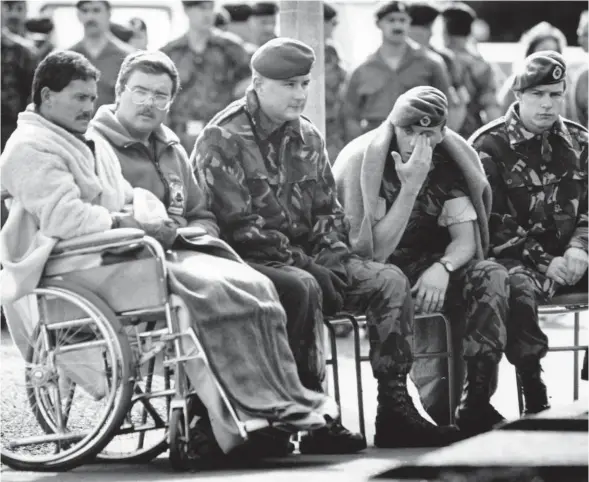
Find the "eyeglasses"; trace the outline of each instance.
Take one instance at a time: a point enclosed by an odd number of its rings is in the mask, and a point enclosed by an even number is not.
[[[139,105],[145,105],[151,98],[155,107],[159,110],[166,110],[171,106],[172,100],[169,95],[161,94],[155,94],[151,92],[144,89],[138,87],[130,88],[125,85],[125,89],[131,93],[131,100],[134,104]]]

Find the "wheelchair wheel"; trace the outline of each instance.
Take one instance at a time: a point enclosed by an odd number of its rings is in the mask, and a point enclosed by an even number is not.
[[[171,412],[170,417],[168,438],[169,436],[169,458],[172,468],[177,471],[184,471],[189,469],[192,459],[190,452],[189,435],[186,431],[185,422],[185,414],[183,408],[174,408]]]
[[[135,463],[140,464],[149,462],[168,449],[167,419],[170,409],[170,396],[153,398],[144,397],[143,395],[170,389],[170,378],[169,368],[164,367],[163,373],[154,373],[156,358],[153,358],[147,362],[147,375],[136,380],[131,405],[124,418],[122,425],[114,432],[110,441],[96,457],[96,461],[103,462]]]
[[[96,295],[74,284],[61,281],[49,281],[43,283],[23,301],[21,313],[28,325],[37,327],[31,335],[12,336],[19,344],[2,343],[3,368],[1,372],[0,412],[2,431],[0,438],[0,450],[1,462],[16,470],[48,471],[69,470],[89,460],[107,444],[114,429],[120,425],[130,403],[133,388],[131,351],[124,330],[113,311]]]

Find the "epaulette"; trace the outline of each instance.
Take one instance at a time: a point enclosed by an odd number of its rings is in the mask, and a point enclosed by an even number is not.
[[[588,128],[574,121],[564,118],[562,119],[564,124],[572,126],[581,130],[581,131],[588,132]]]
[[[505,123],[505,116],[502,116],[490,122],[476,130],[467,140],[468,144],[472,145],[479,137],[488,132],[494,129],[498,126]]]
[[[246,104],[240,99],[235,101],[213,117],[209,123],[209,124],[214,125],[220,125],[227,122],[237,116],[245,112],[245,108]]]

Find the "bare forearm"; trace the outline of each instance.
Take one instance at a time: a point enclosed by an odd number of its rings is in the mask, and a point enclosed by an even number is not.
[[[462,267],[474,257],[476,252],[476,246],[473,239],[456,238],[450,242],[450,243],[447,247],[443,258],[451,263],[456,269]]]
[[[381,262],[385,262],[397,247],[404,233],[419,191],[402,187],[400,192],[397,198],[385,216],[374,226],[373,231],[375,250],[375,260]]]

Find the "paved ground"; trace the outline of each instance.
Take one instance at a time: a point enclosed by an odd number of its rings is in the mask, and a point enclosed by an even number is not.
[[[382,450],[371,448],[359,456],[293,456],[284,460],[273,460],[262,462],[253,467],[178,474],[172,471],[165,456],[145,466],[115,465],[88,465],[67,473],[19,473],[3,467],[0,476],[3,482],[75,482],[130,481],[134,480],[167,482],[192,479],[204,480],[257,481],[285,481],[303,478],[310,481],[319,480],[357,481],[363,480],[396,464],[412,460],[431,451],[426,449],[413,450]],[[543,363],[545,380],[548,384],[553,406],[565,405],[572,401],[573,388],[572,353],[550,353]],[[356,431],[358,424],[351,339],[339,340],[343,424]],[[505,360],[500,367],[500,382],[492,403],[507,417],[515,419],[518,415],[514,370]],[[553,346],[572,344],[573,316],[567,315],[544,320],[543,325]],[[363,363],[363,374],[366,425],[369,444],[373,441],[376,387],[371,375],[369,364]],[[588,396],[587,382],[580,381],[580,398],[587,400]],[[583,329],[581,335],[581,343],[588,343],[588,329]],[[588,315],[582,314],[582,326],[588,327]],[[367,350],[367,341],[363,340],[363,350]]]

